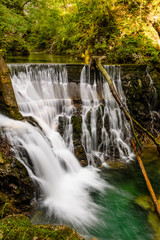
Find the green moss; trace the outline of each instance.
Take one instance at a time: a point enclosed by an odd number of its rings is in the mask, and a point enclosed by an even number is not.
[[[67,226],[62,225],[62,226],[41,225],[33,225],[27,217],[23,215],[12,215],[14,216],[9,216],[2,220],[0,222],[1,235],[1,239],[10,240],[23,240],[21,239],[28,240],[36,239],[41,240],[48,239],[63,240],[84,240],[76,231]]]
[[[17,120],[23,120],[24,119],[19,111],[17,107],[9,107],[9,111],[12,117]]]
[[[143,209],[153,211],[151,212],[155,211],[155,208],[152,200],[150,196],[140,196],[136,198],[135,203],[143,208]]]
[[[82,128],[81,130],[82,124],[82,118],[79,116],[72,116],[72,118],[73,132],[74,132],[78,135],[80,135],[82,132]]]
[[[153,229],[155,234],[154,233],[154,237],[153,240],[159,240],[160,238],[160,220],[157,214],[155,213],[151,213],[153,212],[149,213],[148,218],[148,220],[151,225]]]
[[[0,217],[2,218],[10,214],[17,213],[18,213],[18,211],[14,205],[13,203],[13,199],[9,199],[3,192],[0,192]]]

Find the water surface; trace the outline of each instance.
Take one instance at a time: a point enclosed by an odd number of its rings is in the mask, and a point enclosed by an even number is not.
[[[7,56],[6,60],[8,64],[9,63],[60,63],[77,64],[83,64],[84,62],[84,60],[73,56],[61,55],[57,55],[42,53],[32,53],[28,56]]]

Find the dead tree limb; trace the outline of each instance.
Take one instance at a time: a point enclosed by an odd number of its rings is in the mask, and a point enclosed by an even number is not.
[[[134,124],[146,133],[149,138],[153,141],[156,146],[159,153],[160,153],[160,145],[149,131],[146,129],[132,117],[122,102],[113,84],[112,80],[107,72],[103,67],[101,63],[102,60],[106,58],[104,57],[98,57],[96,56],[92,58],[91,63],[92,66],[96,66],[96,68],[100,71],[107,81],[109,85],[111,91],[120,108],[122,109],[126,117],[130,122],[132,131],[135,139],[140,149],[141,149],[141,146],[137,136],[134,129]]]

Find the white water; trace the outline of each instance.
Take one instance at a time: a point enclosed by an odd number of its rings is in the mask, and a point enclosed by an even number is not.
[[[97,157],[103,162],[108,159],[112,159],[114,160],[118,158],[122,161],[128,161],[132,159],[134,155],[130,147],[130,141],[131,137],[130,132],[130,126],[123,113],[120,109],[112,94],[106,81],[101,75],[100,80],[103,86],[102,89],[102,96],[99,96],[97,90],[98,87],[97,82],[97,78],[95,75],[93,84],[91,84],[90,79],[89,69],[86,65],[82,70],[81,77],[81,88],[82,110],[82,143],[85,149],[88,160],[89,163],[94,164]],[[120,97],[123,103],[126,105],[126,101],[121,84],[120,71],[120,66],[106,66],[106,69],[109,74]],[[107,131],[106,127],[106,119],[108,119],[109,126]],[[98,138],[101,138],[101,142],[98,144]],[[90,130],[86,123],[89,121]],[[104,99],[104,103],[102,108],[102,100],[100,99]],[[91,118],[88,121],[88,116]]]
[[[71,99],[70,99],[67,86],[68,82],[67,73],[65,65],[44,65],[40,64],[32,65],[28,64],[20,65],[14,65],[9,65],[12,72],[12,82],[13,86],[19,109],[23,116],[31,116],[42,120],[55,130],[57,129],[59,117],[63,115],[66,119],[65,130],[63,136],[65,142],[70,150],[73,151],[72,130],[71,117],[74,110]]]
[[[82,168],[77,160],[71,151],[72,139],[72,127],[66,127],[67,134],[70,138],[66,141],[68,148],[60,135],[56,130],[59,115],[66,115],[69,120],[69,126],[73,107],[67,93],[67,78],[65,66],[61,67],[57,70],[57,66],[53,65],[46,67],[35,66],[34,70],[30,65],[22,66],[23,71],[17,71],[11,65],[12,71],[12,80],[15,93],[21,113],[25,116],[32,116],[40,127],[36,127],[26,122],[15,121],[0,115],[0,126],[7,136],[14,150],[17,157],[26,167],[32,179],[39,184],[40,190],[40,194],[38,200],[41,206],[46,208],[48,216],[54,216],[59,222],[72,224],[75,227],[80,227],[84,229],[95,225],[98,221],[97,214],[99,209],[90,196],[90,192],[95,191],[103,192],[106,185],[99,175],[97,170],[92,167]]]

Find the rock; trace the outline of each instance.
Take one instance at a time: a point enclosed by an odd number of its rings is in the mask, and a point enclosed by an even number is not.
[[[136,119],[143,125],[146,127],[151,120],[150,102],[149,100],[153,99],[153,85],[151,89],[151,83],[147,73],[146,68],[148,66],[143,65],[137,66],[132,66],[126,65],[121,67],[121,76],[123,89],[126,97],[127,105],[129,109],[131,115]]]
[[[17,103],[15,97],[9,73],[7,66],[1,54],[0,55],[0,112],[5,114],[16,119],[23,119],[23,118],[18,109]]]
[[[150,212],[148,216],[148,220],[150,224],[154,231],[154,237],[151,239],[155,240],[159,240],[160,238],[160,223],[159,216],[155,213]]]
[[[155,207],[153,202],[150,196],[140,196],[136,198],[135,203],[144,209],[150,211],[154,212],[155,211]]]
[[[68,89],[69,95],[71,99],[74,99],[74,101],[77,100],[81,100],[80,93],[80,83],[71,82],[69,83],[68,84]]]
[[[127,168],[127,166],[126,162],[115,161],[115,159],[111,159],[105,162],[110,166],[110,167],[114,169]]]
[[[27,171],[23,165],[15,158],[12,151],[11,152],[11,147],[8,142],[7,139],[1,137],[0,135],[0,160],[1,158],[0,165],[0,186],[1,192],[0,205],[0,209],[5,209],[5,216],[11,214],[19,212],[20,213],[24,213],[28,215],[32,213],[33,208],[31,204],[33,197],[34,192],[34,187],[32,181],[31,181]]]
[[[2,192],[0,192],[0,214],[1,218],[3,218],[7,216],[8,215],[14,214],[15,213],[19,213],[19,210],[15,207],[14,203],[14,199],[10,198],[10,200],[7,195]]]

